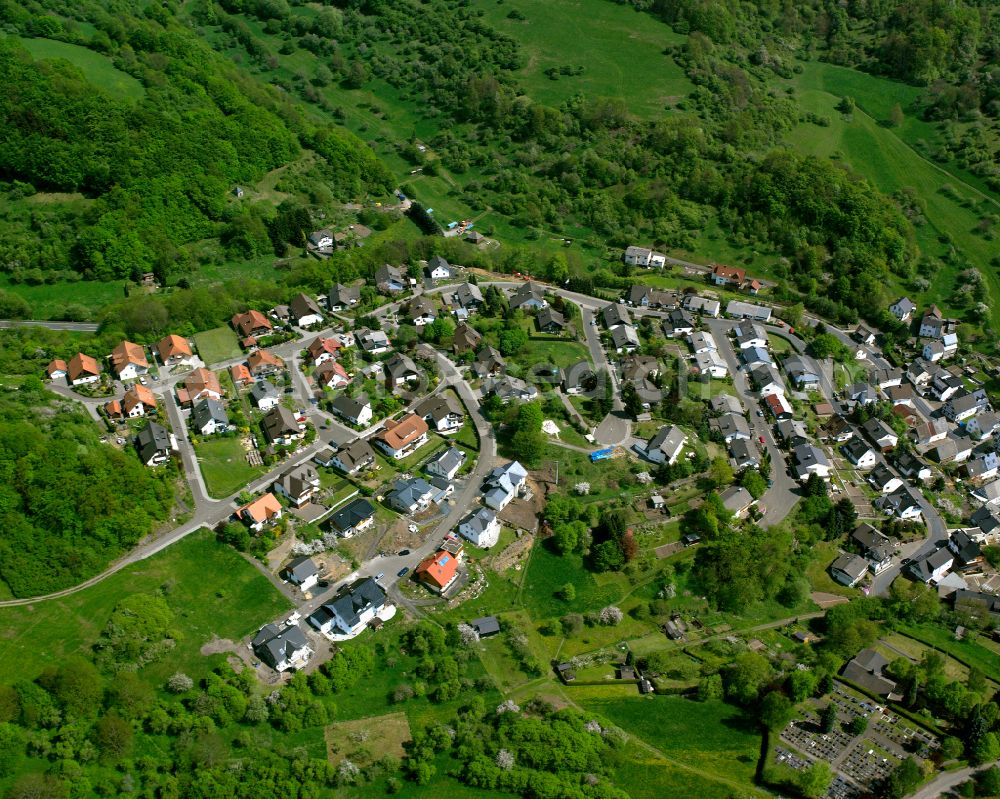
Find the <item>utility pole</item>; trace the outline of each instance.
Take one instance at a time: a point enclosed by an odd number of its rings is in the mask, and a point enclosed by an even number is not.
[[[559,483],[559,461],[557,460],[552,462],[555,464],[555,486],[558,487]]]

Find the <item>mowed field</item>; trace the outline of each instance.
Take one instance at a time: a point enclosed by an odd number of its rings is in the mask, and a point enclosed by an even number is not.
[[[200,357],[206,364],[210,365],[241,356],[238,339],[234,331],[227,327],[220,327],[198,333],[193,336]]]
[[[216,498],[224,498],[238,491],[265,471],[262,467],[251,466],[248,462],[240,438],[236,437],[205,437],[195,446],[196,454],[209,494]]]
[[[147,560],[141,561],[87,589],[65,598],[16,607],[0,608],[0,684],[11,684],[22,679],[32,679],[48,666],[60,662],[70,655],[87,651],[97,639],[118,602],[131,594],[162,592],[175,615],[174,624],[178,634],[176,647],[160,660],[147,667],[146,672],[165,678],[180,668],[193,676],[207,671],[208,661],[198,651],[213,636],[237,640],[291,607],[282,595],[232,548],[218,543],[210,531],[203,529]]]
[[[527,61],[517,75],[531,97],[555,107],[578,93],[590,98],[617,98],[624,101],[633,115],[648,119],[656,118],[691,91],[693,86],[678,65],[662,52],[666,46],[683,42],[686,38],[652,16],[638,12],[625,5],[599,0],[510,0],[498,4],[495,0],[474,0],[473,5],[481,9],[490,25],[520,42]],[[545,73],[549,68],[585,67],[580,75],[560,75],[554,80]]]
[[[116,68],[108,57],[87,48],[81,46],[43,38],[32,39],[17,37],[20,42],[36,60],[49,59],[65,59],[79,68],[88,82],[114,96],[120,98],[141,99],[145,92],[141,83],[130,75]]]
[[[829,81],[816,69],[806,74],[795,99],[803,109],[830,118],[829,127],[801,124],[792,131],[787,140],[797,151],[823,158],[841,158],[888,196],[902,189],[914,188],[924,205],[927,223],[917,228],[917,241],[925,253],[940,255],[944,249],[938,238],[947,235],[986,277],[991,298],[1000,296],[1000,279],[988,265],[998,252],[997,243],[972,232],[984,214],[996,214],[1000,209],[993,198],[925,159],[879,120],[859,108],[847,119],[835,109],[842,95],[831,91],[850,84]],[[968,312],[948,304],[957,283],[960,267],[939,269],[924,294],[901,285],[918,304],[937,302],[945,311],[963,315]],[[869,84],[877,79],[869,77],[861,84],[868,87],[865,96],[877,114],[887,113],[889,87],[898,86],[886,80],[886,96],[879,96]],[[991,303],[993,325],[1000,325],[1000,304]],[[954,199],[947,187],[952,187],[962,199]]]

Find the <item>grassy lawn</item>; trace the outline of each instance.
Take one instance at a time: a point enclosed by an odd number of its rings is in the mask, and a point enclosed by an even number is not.
[[[27,301],[31,308],[33,318],[42,319],[60,319],[69,306],[86,309],[92,319],[97,310],[122,298],[122,287],[120,283],[107,283],[95,281],[66,282],[41,285],[12,284],[4,277],[0,282],[0,288],[18,295]]]
[[[130,75],[116,68],[107,56],[81,46],[43,38],[31,39],[16,37],[30,54],[37,60],[48,59],[65,59],[79,68],[88,82],[116,97],[120,98],[141,99],[145,92],[141,83]]]
[[[238,491],[249,482],[265,472],[264,468],[252,466],[247,462],[245,451],[238,437],[217,437],[203,439],[195,446],[196,453],[209,494],[215,497],[226,497]]]
[[[837,546],[832,542],[819,541],[811,546],[811,558],[806,572],[806,576],[813,590],[854,598],[859,595],[859,591],[840,584],[833,580],[828,571],[830,564],[838,557],[839,553]]]
[[[484,11],[487,22],[519,42],[527,59],[517,76],[530,95],[539,101],[556,107],[578,93],[588,98],[608,97],[622,98],[631,114],[645,118],[655,118],[694,88],[680,69],[663,51],[666,46],[682,42],[684,38],[650,15],[640,16],[624,5],[596,0],[550,0],[546,3],[512,0],[499,4],[485,0],[476,0],[475,5]],[[583,66],[582,75],[560,75],[555,81],[546,74],[546,70],[565,66]],[[514,9],[526,18],[522,20],[507,18]]]
[[[584,567],[582,557],[578,555],[557,555],[544,542],[536,542],[525,575],[522,602],[535,620],[561,616],[567,613],[595,611],[618,600],[624,592],[625,577],[621,575],[614,575],[615,579],[600,586],[594,575]],[[572,583],[576,590],[576,597],[571,603],[558,598],[554,594],[566,583]]]
[[[210,365],[238,357],[242,354],[236,333],[228,327],[220,327],[198,333],[193,336],[200,356],[205,363]]]
[[[532,336],[523,350],[511,358],[511,362],[526,370],[531,370],[534,366],[545,365],[551,365],[563,368],[568,367],[581,361],[590,362],[589,352],[586,346],[576,341],[543,336]]]
[[[626,731],[660,750],[667,758],[690,767],[701,773],[747,786],[752,784],[760,748],[759,724],[731,705],[720,702],[697,702],[673,696],[658,696],[646,698],[635,697],[581,700],[581,704],[611,721]],[[683,795],[692,795],[688,790]]]
[[[180,668],[193,677],[208,671],[210,662],[199,654],[200,647],[214,635],[237,640],[291,607],[269,582],[231,548],[217,543],[208,530],[196,532],[153,557],[133,565],[90,588],[65,598],[22,607],[0,608],[0,683],[10,684],[20,679],[32,679],[48,666],[89,648],[95,642],[116,604],[128,594],[163,591],[175,615],[175,626],[181,635],[174,649],[144,671],[161,679]]]
[[[954,657],[960,661],[981,671],[988,677],[994,680],[1000,680],[1000,653],[986,645],[975,640],[955,640],[951,632],[931,624],[900,626],[899,631]]]
[[[328,726],[324,732],[330,761],[335,764],[346,758],[361,766],[368,766],[377,757],[390,756],[400,760],[405,753],[402,744],[411,739],[409,721],[405,713],[399,712],[376,717],[343,722]],[[364,736],[363,740],[356,737],[359,733]]]

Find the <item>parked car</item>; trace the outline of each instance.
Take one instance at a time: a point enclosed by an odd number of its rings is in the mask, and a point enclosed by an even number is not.
[[[403,567],[397,574],[398,577],[402,577],[406,575],[409,571],[409,567]]]
[[[401,556],[405,556],[410,554],[410,550],[408,549],[404,549],[399,551],[398,555]]]
[[[416,533],[420,531],[417,525],[411,522],[408,526],[408,531],[412,533]]]
[[[376,574],[375,580],[378,581],[384,578],[385,575],[384,572],[380,572],[377,576]]]
[[[764,444],[765,443],[765,439],[762,435],[758,437],[758,440],[760,444]]]

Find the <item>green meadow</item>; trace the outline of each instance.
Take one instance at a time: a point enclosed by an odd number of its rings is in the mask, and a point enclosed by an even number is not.
[[[130,75],[116,68],[108,57],[82,46],[43,38],[22,38],[18,37],[21,43],[36,60],[51,59],[64,59],[78,67],[90,83],[114,96],[135,99],[141,99],[145,92],[141,83]]]

